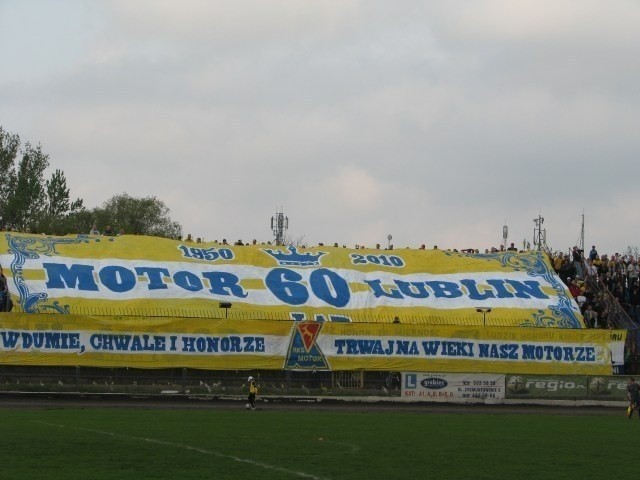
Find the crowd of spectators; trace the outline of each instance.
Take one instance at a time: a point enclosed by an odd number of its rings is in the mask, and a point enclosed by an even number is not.
[[[640,322],[640,292],[638,259],[632,255],[624,255],[617,253],[610,256],[606,254],[600,255],[594,245],[586,256],[578,247],[574,247],[570,253],[557,253],[550,256],[554,269],[563,282],[568,286],[569,290],[581,309],[586,326],[592,328],[615,328],[612,315],[617,306],[621,307],[629,318],[635,322]]]
[[[107,225],[101,233],[96,224],[93,224],[93,225],[89,233],[91,235],[115,236],[121,236],[125,234],[124,229],[120,229],[117,234],[111,226]]]

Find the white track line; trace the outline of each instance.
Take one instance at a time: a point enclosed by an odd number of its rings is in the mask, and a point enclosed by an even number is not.
[[[150,438],[138,437],[111,432],[71,426],[40,421],[34,422],[49,426],[63,428],[93,433],[132,440],[136,440],[160,445],[169,446],[186,450],[193,451],[207,455],[212,455],[221,458],[228,459],[262,468],[266,470],[270,470],[280,472],[299,477],[315,480],[330,480],[323,477],[319,477],[308,473],[288,469],[245,458],[229,455],[214,451],[177,443]]]

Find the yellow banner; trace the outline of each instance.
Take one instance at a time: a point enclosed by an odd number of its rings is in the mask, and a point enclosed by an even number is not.
[[[412,323],[583,328],[582,315],[567,288],[554,273],[545,255],[535,252],[526,253],[466,254],[446,251],[404,250],[400,251],[356,250],[328,247],[301,249],[265,245],[243,246],[190,243],[152,237],[125,236],[109,237],[87,235],[58,237],[5,233],[0,241],[0,261],[5,270],[16,309],[31,313],[48,312],[95,315],[213,316],[248,319],[310,320],[334,322],[389,322],[397,317],[400,322]]]
[[[365,370],[431,372],[476,372],[611,375],[613,364],[621,362],[626,332],[622,331],[587,329],[559,329],[504,327],[471,327],[394,324],[372,324],[306,321],[298,322],[286,321],[176,318],[128,317],[93,317],[69,315],[2,313],[0,317],[0,365],[63,365],[152,368],[183,367],[228,370],[236,369],[293,370]]]

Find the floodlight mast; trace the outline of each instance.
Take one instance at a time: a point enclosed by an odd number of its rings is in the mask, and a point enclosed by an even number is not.
[[[284,240],[285,232],[288,228],[288,217],[285,217],[283,211],[281,210],[276,212],[275,216],[271,217],[271,227],[275,240],[275,245],[284,245]]]

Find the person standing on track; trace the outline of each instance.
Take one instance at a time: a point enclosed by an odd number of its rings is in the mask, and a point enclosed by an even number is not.
[[[632,376],[628,381],[627,390],[629,402],[629,406],[627,410],[627,415],[630,420],[634,410],[638,410],[640,403],[640,384],[636,383]],[[637,414],[640,418],[640,409]]]
[[[255,399],[258,392],[258,388],[256,384],[255,380],[253,376],[248,376],[249,389],[248,400],[247,409],[255,410],[256,408],[255,403]]]

